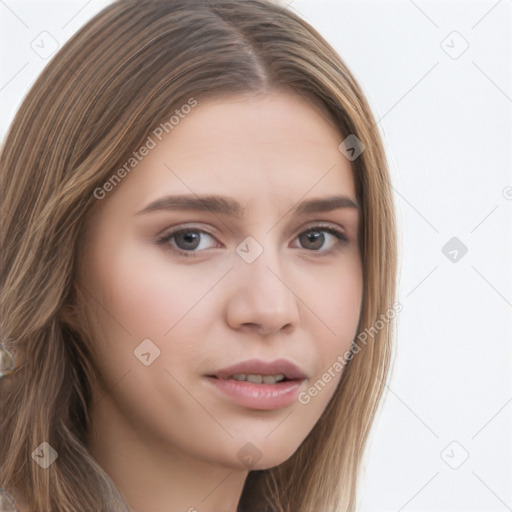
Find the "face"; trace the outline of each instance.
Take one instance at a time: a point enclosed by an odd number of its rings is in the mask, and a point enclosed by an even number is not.
[[[99,200],[89,215],[79,267],[79,285],[88,292],[86,308],[93,320],[90,335],[101,382],[96,388],[96,421],[113,424],[115,415],[120,439],[124,428],[147,448],[164,453],[180,453],[183,457],[233,468],[263,469],[277,465],[291,456],[317,422],[333,394],[343,372],[334,363],[349,348],[356,334],[362,299],[362,269],[357,237],[359,217],[350,163],[338,149],[343,137],[317,108],[298,96],[276,92],[260,97],[232,97],[201,102],[160,140],[154,135],[155,146],[120,183]],[[308,392],[317,383],[316,392]]]

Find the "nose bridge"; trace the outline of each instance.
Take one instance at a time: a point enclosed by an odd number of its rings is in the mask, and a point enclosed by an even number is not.
[[[289,325],[297,325],[299,318],[299,314],[297,300],[286,277],[279,247],[273,242],[271,236],[267,236],[262,244],[251,237],[246,238],[237,248],[236,270],[235,275],[236,283],[229,305],[228,317],[233,326],[240,327],[244,324],[250,324],[265,332],[275,331]]]
[[[267,243],[259,249],[254,242],[246,242],[246,245],[242,248],[246,250],[249,245],[248,255],[251,256],[246,259],[239,254],[241,261],[237,262],[240,277],[245,283],[253,288],[261,288],[260,292],[276,288],[282,287],[283,283],[278,277],[283,279],[282,270],[282,263],[279,256],[279,250],[270,246],[271,242],[267,238]]]

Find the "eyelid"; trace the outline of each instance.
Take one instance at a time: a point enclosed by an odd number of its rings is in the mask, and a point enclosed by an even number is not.
[[[206,225],[184,223],[173,226],[169,226],[159,232],[154,238],[159,239],[184,231],[198,231],[203,232],[211,236],[217,236],[211,231],[216,231],[208,227],[204,226]]]
[[[312,250],[304,249],[304,250],[308,256],[319,257],[332,255],[343,249],[350,241],[345,229],[338,225],[323,221],[312,221],[299,229],[293,239],[293,240],[297,239],[300,235],[308,232],[323,231],[327,232],[338,239],[332,248],[325,250]]]
[[[294,235],[293,240],[297,239],[302,234],[312,231],[325,231],[338,238],[339,242],[336,247],[322,251],[303,249],[307,252],[319,256],[331,254],[342,247],[339,246],[350,242],[345,229],[338,225],[324,221],[310,221],[305,225],[301,226]],[[191,224],[181,224],[170,228],[167,228],[158,234],[156,242],[159,245],[165,245],[175,236],[182,232],[193,231],[208,235],[213,238],[219,243],[217,236],[203,226]],[[205,249],[198,251],[186,251],[171,246],[168,250],[180,256],[191,257],[204,253]]]
[[[316,229],[321,230],[321,229],[332,230],[344,235],[346,238],[347,236],[346,230],[341,226],[337,224],[331,222],[323,221],[310,221],[299,229],[296,236],[297,236],[305,231],[308,231]]]
[[[219,243],[217,236],[203,226],[186,224],[182,224],[169,228],[167,228],[161,232],[156,237],[156,244],[165,246],[175,236],[182,232],[196,231],[204,235],[205,234],[213,238]],[[186,251],[170,246],[167,249],[176,254],[187,257],[197,255],[205,251]]]

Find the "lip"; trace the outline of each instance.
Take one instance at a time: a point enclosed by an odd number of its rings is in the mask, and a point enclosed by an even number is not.
[[[283,374],[288,380],[304,380],[307,376],[298,366],[289,360],[285,359],[279,359],[272,361],[267,361],[256,359],[252,359],[241,362],[214,372],[207,376],[227,379],[233,375],[242,373],[247,374],[272,375]]]
[[[298,366],[286,359],[280,359],[273,361],[254,360],[249,360],[227,367],[205,376],[210,385],[223,397],[243,407],[258,410],[273,410],[283,408],[291,405],[297,401],[299,390],[307,376]],[[288,380],[272,384],[260,384],[229,379],[232,375],[241,373],[248,374],[271,375],[283,374]]]

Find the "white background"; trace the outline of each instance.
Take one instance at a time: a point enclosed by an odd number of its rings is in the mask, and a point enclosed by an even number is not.
[[[360,512],[470,512],[512,511],[511,374],[512,293],[511,264],[511,214],[512,199],[511,154],[512,65],[511,53],[511,0],[473,1],[319,1],[295,0],[287,7],[301,14],[333,44],[363,87],[377,119],[388,152],[401,231],[400,313],[395,361],[386,396],[372,433],[360,490]],[[46,30],[61,45],[109,1],[36,1],[0,0],[1,39],[0,126],[2,137],[24,95],[46,63],[30,46],[40,33]],[[465,256],[457,249],[456,263],[443,254],[442,247],[455,236],[469,249]]]

